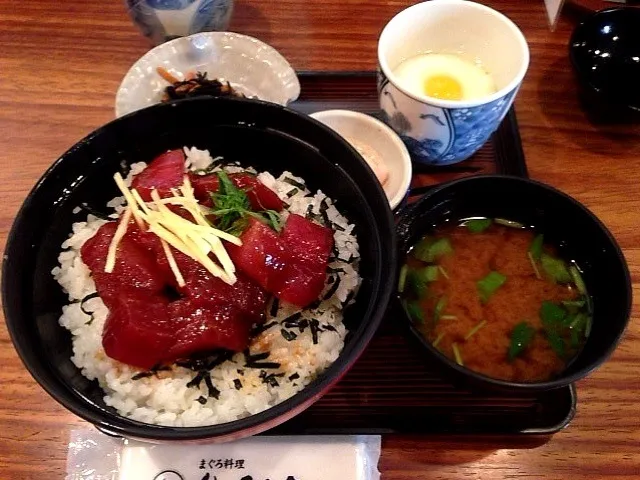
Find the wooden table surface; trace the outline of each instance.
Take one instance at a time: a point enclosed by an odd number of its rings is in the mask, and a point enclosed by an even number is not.
[[[551,438],[392,436],[384,438],[380,468],[386,480],[415,479],[595,478],[622,479],[640,474],[640,374],[640,230],[640,126],[591,122],[578,104],[566,49],[570,33],[577,20],[574,15],[564,15],[554,33],[548,30],[542,0],[496,0],[484,2],[506,13],[521,27],[531,46],[531,66],[515,104],[530,176],[555,186],[576,197],[596,213],[619,240],[631,269],[635,298],[632,319],[624,339],[609,362],[578,385],[578,414],[569,428]],[[126,70],[150,47],[130,23],[121,1],[45,0],[14,1],[0,0],[0,149],[3,167],[0,171],[0,242],[3,249],[12,220],[26,194],[50,163],[82,136],[113,118],[114,94]],[[275,46],[299,70],[374,70],[377,36],[388,19],[411,2],[396,0],[237,0],[231,29],[257,37]],[[86,424],[57,404],[33,381],[16,356],[3,322],[0,326],[0,479],[63,479],[69,430]]]

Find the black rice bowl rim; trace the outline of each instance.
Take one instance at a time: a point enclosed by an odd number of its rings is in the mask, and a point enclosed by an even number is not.
[[[47,379],[45,374],[41,374],[36,361],[30,361],[30,345],[19,341],[13,331],[13,323],[21,321],[13,311],[15,306],[10,302],[6,278],[9,273],[6,260],[2,267],[2,297],[5,320],[10,338],[23,364],[41,387],[59,403],[76,415],[108,434],[156,442],[182,440],[204,440],[219,437],[247,436],[240,433],[249,429],[254,434],[272,428],[288,419],[277,420],[304,405],[308,406],[320,397],[349,369],[362,353],[377,330],[392,296],[393,284],[387,278],[395,278],[397,259],[397,249],[394,218],[385,193],[367,163],[353,147],[333,130],[309,116],[286,107],[260,100],[228,98],[195,97],[150,106],[113,120],[90,133],[65,152],[48,168],[28,194],[17,214],[10,230],[6,244],[4,259],[20,246],[18,234],[30,220],[24,214],[39,191],[60,166],[79,146],[89,142],[114,124],[126,122],[143,112],[152,112],[194,102],[246,102],[255,104],[260,108],[283,112],[295,121],[307,123],[331,138],[331,142],[338,143],[365,166],[367,180],[377,191],[378,203],[386,208],[374,213],[371,207],[367,208],[366,215],[379,234],[373,239],[366,239],[377,243],[377,267],[372,278],[373,291],[368,311],[370,315],[359,328],[360,334],[346,344],[336,360],[328,368],[309,384],[289,398],[259,413],[226,423],[195,427],[178,427],[152,424],[136,421],[89,402],[57,376],[57,381]],[[72,394],[75,401],[66,402],[60,398],[65,390]],[[371,200],[362,193],[357,183],[352,182],[363,198]]]

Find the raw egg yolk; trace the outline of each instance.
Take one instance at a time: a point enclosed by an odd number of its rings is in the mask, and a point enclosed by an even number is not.
[[[445,100],[462,100],[462,87],[458,81],[451,77],[446,75],[435,75],[426,79],[424,86],[424,90],[427,96],[429,96]]]

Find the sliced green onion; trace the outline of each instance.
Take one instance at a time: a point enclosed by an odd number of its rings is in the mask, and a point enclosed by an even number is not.
[[[441,238],[436,240],[431,237],[425,237],[417,244],[412,253],[414,257],[427,263],[431,263],[441,256],[449,254],[453,252],[453,249],[450,242],[447,238]]]
[[[556,283],[567,283],[571,282],[571,276],[564,261],[551,256],[543,252],[540,259],[542,267],[549,277]]]
[[[584,337],[587,338],[589,337],[591,332],[593,323],[593,319],[591,316],[587,316],[586,322],[585,325]]]
[[[543,278],[542,277],[538,268],[535,260],[533,255],[531,251],[527,252],[527,254],[530,261],[532,267],[534,271],[537,278],[537,279],[541,280]]]
[[[465,221],[464,225],[470,232],[475,233],[483,233],[486,229],[490,227],[493,222],[491,218],[475,218],[477,219],[472,219]]]
[[[582,327],[581,323],[585,320],[586,320],[587,316],[586,315],[582,313],[577,313],[569,325],[569,328],[574,329],[578,329],[578,327]]]
[[[442,320],[456,320],[459,318],[455,315],[441,315],[440,318]]]
[[[434,347],[438,347],[437,346],[440,342],[444,336],[446,334],[443,332],[442,331],[432,343],[433,348]]]
[[[494,220],[496,224],[499,224],[508,227],[521,229],[525,227],[522,223],[501,218],[495,218]]]
[[[405,303],[405,308],[407,313],[414,322],[421,324],[425,324],[424,314],[421,308],[417,302],[413,301],[411,302]]]
[[[506,281],[507,277],[495,271],[491,271],[487,276],[477,282],[476,283],[478,292],[483,303],[486,303],[489,299]]]
[[[537,234],[534,238],[529,249],[529,253],[530,253],[534,260],[539,260],[543,252],[543,248],[544,236],[543,234]]]
[[[450,279],[449,275],[448,274],[444,268],[442,266],[438,265],[438,269],[441,274],[448,280]]]
[[[483,320],[476,325],[465,335],[464,339],[467,340],[471,338],[474,335],[482,328],[487,324],[487,320]]]
[[[446,306],[447,302],[447,298],[443,295],[438,301],[435,306],[434,311],[434,324],[437,324],[441,317],[442,312]]]
[[[433,282],[437,280],[438,278],[439,270],[437,266],[428,266],[423,269],[422,274],[423,278],[428,282]]]
[[[587,295],[587,291],[586,286],[578,268],[574,265],[569,266],[569,272],[579,292],[583,295]]]
[[[565,346],[564,342],[560,336],[556,331],[552,331],[546,330],[546,336],[548,341],[551,347],[559,358],[564,358],[565,354]]]
[[[456,362],[459,366],[464,366],[464,363],[458,346],[455,342],[452,344],[452,348]]]
[[[508,358],[510,362],[518,356],[527,348],[534,338],[535,329],[526,322],[523,321],[515,326],[512,332],[510,342],[508,353]]]
[[[562,323],[566,316],[566,312],[563,308],[556,304],[552,302],[547,301],[543,301],[540,310],[539,314],[542,321],[543,325],[548,328],[554,328]]]
[[[567,300],[560,302],[567,308],[574,308],[578,309],[584,307],[586,303],[585,300]]]
[[[408,265],[404,264],[401,269],[400,271],[398,285],[398,291],[399,293],[403,293],[405,288],[407,275],[408,271]]]

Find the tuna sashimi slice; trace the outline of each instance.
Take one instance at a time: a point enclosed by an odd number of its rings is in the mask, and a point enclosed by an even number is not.
[[[322,269],[314,268],[304,264],[298,263],[292,263],[287,266],[286,272],[286,280],[277,293],[278,298],[283,301],[291,303],[300,307],[305,307],[317,300],[322,292],[325,284],[326,276],[326,266]]]
[[[183,299],[170,303],[169,308],[169,314],[176,328],[175,333],[175,342],[166,354],[172,359],[185,358],[195,353],[221,349],[236,351],[243,351],[247,346],[252,322],[243,317],[240,311],[229,305],[210,305],[206,307],[198,307],[191,299]]]
[[[284,274],[286,266],[289,262],[288,254],[285,250],[279,237],[274,231],[264,224],[252,218],[248,227],[242,234],[240,238],[243,243],[240,247],[230,244],[225,245],[229,254],[237,269],[243,272],[268,292],[276,292],[285,279]]]
[[[151,201],[151,190],[157,189],[161,198],[172,196],[171,189],[176,188],[182,185],[185,173],[185,158],[182,150],[172,150],[158,156],[139,174],[134,178],[131,187],[137,190],[143,200],[147,201]]]
[[[284,226],[281,236],[282,241],[292,260],[313,267],[317,267],[324,275],[333,244],[333,231],[330,229],[315,223],[297,214],[290,214]]]
[[[102,344],[106,354],[113,359],[146,370],[167,360],[167,352],[175,345],[175,335],[173,323],[168,314],[167,303],[162,297],[151,297],[119,295],[110,307],[110,312],[103,331]]]
[[[123,293],[134,292],[149,296],[162,292],[166,284],[166,274],[148,253],[144,247],[142,247],[126,235],[119,243],[116,252],[114,270],[110,274],[104,271],[110,243],[118,226],[116,222],[109,222],[100,227],[94,236],[85,242],[81,249],[81,255],[83,262],[90,268],[99,295],[110,309],[114,298]]]

